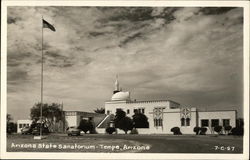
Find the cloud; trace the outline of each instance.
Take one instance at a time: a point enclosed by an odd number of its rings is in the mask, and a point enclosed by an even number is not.
[[[29,108],[35,103],[39,101],[40,93],[41,59],[41,16],[56,27],[56,33],[44,28],[44,55],[45,59],[44,72],[44,94],[46,102],[63,102],[66,110],[76,110],[93,111],[93,109],[104,105],[104,100],[109,100],[112,94],[115,75],[118,74],[122,89],[132,91],[132,98],[139,99],[172,99],[183,104],[203,109],[204,107],[228,109],[232,106],[238,106],[239,110],[242,105],[242,94],[243,29],[243,8],[214,8],[186,7],[182,8],[168,7],[75,7],[8,7],[8,47],[8,111],[20,118],[29,114]],[[21,115],[17,115],[16,108],[21,105],[26,112]]]

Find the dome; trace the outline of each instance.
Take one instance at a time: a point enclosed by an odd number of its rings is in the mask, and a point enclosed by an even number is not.
[[[123,101],[130,100],[130,93],[129,92],[125,92],[119,91],[121,92],[118,92],[114,94],[113,95],[111,99],[113,101]]]

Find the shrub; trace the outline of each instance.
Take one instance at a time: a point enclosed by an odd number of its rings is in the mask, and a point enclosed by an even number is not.
[[[195,135],[198,135],[200,131],[201,128],[199,127],[194,127],[193,131],[197,134]]]
[[[91,128],[89,131],[90,134],[97,134],[97,132],[94,127],[93,124]]]
[[[225,126],[224,129],[226,133],[229,133],[232,128],[230,125],[229,126]]]
[[[218,133],[219,134],[221,134],[222,128],[222,126],[215,126],[214,129],[214,131]]]
[[[109,127],[107,128],[106,129],[106,133],[110,134],[114,134],[112,133],[115,132],[117,130],[113,127]]]
[[[203,127],[201,128],[200,129],[200,135],[206,135],[207,128]]]
[[[174,135],[182,135],[182,134],[179,127],[174,127],[171,129],[171,133],[172,131]]]
[[[138,134],[137,128],[136,130],[135,128],[131,130],[130,134]]]
[[[243,135],[244,134],[244,130],[243,127],[234,127],[236,128],[232,128],[230,135]]]

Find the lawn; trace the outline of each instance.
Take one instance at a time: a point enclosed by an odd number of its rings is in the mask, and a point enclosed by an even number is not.
[[[17,134],[13,135],[8,135],[7,140],[7,151],[10,152],[129,152],[158,153],[243,153],[243,137],[235,136],[226,136],[208,135],[204,136],[188,135],[175,136],[171,135],[115,135],[93,134],[88,134],[79,136],[69,137],[64,134],[52,134],[48,135],[46,139],[40,140],[34,140],[32,135],[20,135]]]

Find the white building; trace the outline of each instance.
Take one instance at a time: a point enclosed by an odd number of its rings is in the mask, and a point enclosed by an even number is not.
[[[32,120],[17,120],[17,133],[21,133],[21,129],[25,127],[30,127],[31,123],[32,125]]]
[[[83,119],[89,120],[93,122],[93,124],[97,125],[105,118],[105,114],[101,114],[88,112],[74,111],[64,111],[65,113],[65,128],[70,127],[78,127],[82,118]]]
[[[139,101],[131,100],[130,92],[124,92],[120,90],[118,81],[116,78],[115,86],[115,90],[112,95],[111,100],[105,102],[105,110],[106,116],[102,123],[97,126],[97,130],[100,133],[104,133],[108,123],[112,118],[109,117],[115,115],[116,111],[120,109],[126,112],[128,117],[133,117],[135,110],[146,115],[148,119],[149,124],[149,128],[138,129],[139,133],[158,134],[172,134],[171,128],[175,127],[179,127],[183,134],[194,134],[193,130],[195,126],[203,127],[207,127],[207,134],[212,134],[214,126],[219,125],[223,127],[229,125],[235,128],[237,110],[209,111],[199,111],[195,108],[187,108],[182,106],[178,103],[171,100],[157,100]]]

